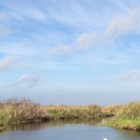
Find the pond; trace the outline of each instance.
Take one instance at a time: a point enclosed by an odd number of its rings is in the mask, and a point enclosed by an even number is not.
[[[67,120],[56,121],[52,121],[43,123],[40,123],[24,124],[14,125],[8,126],[7,131],[3,132],[0,133],[0,140],[102,140],[105,138],[107,138],[109,140],[140,140],[140,132],[123,130],[107,127],[96,125],[100,122],[92,120],[82,120],[76,119],[74,120],[65,121]]]

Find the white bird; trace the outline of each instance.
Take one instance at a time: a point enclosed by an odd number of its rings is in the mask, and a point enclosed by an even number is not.
[[[107,140],[105,137],[103,140]]]

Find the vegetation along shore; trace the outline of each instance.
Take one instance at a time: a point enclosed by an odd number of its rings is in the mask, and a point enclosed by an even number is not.
[[[26,99],[19,100],[15,99],[8,99],[10,100],[0,102],[0,131],[2,131],[5,129],[7,124],[20,123],[28,123],[42,121],[46,121],[60,119],[72,119],[76,118],[78,119],[87,118],[91,118],[95,120],[98,120],[107,117],[109,117],[108,121],[102,124],[102,125],[120,128],[130,130],[135,130],[140,131],[140,101],[134,102],[132,102],[128,104],[123,105],[105,106],[100,106],[93,104],[85,106],[70,106],[62,105],[56,106],[52,105],[48,106],[43,106],[39,104],[35,103],[30,100]]]
[[[103,125],[110,126],[123,129],[129,130],[133,130],[140,131],[140,101],[134,101],[136,102],[131,102],[127,104],[123,105],[111,106],[105,107],[104,106],[103,111],[114,114],[114,117],[111,118]]]

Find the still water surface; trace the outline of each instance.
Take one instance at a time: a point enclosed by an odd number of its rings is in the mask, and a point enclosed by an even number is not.
[[[92,120],[80,120],[76,119],[78,120],[60,121],[53,121],[45,123],[24,124],[9,126],[7,131],[0,133],[0,140],[102,140],[105,138],[107,138],[109,140],[140,140],[140,132],[130,131],[115,129],[108,127],[98,126],[97,123],[100,123]]]

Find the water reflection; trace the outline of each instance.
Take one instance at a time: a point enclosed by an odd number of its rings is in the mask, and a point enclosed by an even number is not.
[[[140,140],[140,132],[137,131],[129,131],[129,130],[118,129],[118,131],[120,131],[121,132],[120,135],[124,136],[124,137],[132,138],[133,139],[133,137],[134,137],[136,136],[139,137]],[[117,130],[117,129],[116,129]]]
[[[97,140],[103,140],[103,138],[107,138],[109,140],[140,140],[140,132],[123,130],[106,127],[98,126],[99,123],[103,121],[100,120],[86,119],[73,119],[69,120],[58,120],[42,123],[21,124],[17,125],[10,125],[8,128],[9,131],[4,132],[0,133],[0,139],[5,140],[19,140],[17,139],[24,140],[50,140]]]
[[[61,127],[67,124],[79,124],[92,125],[96,125],[100,123],[101,121],[102,120],[87,119],[67,119],[69,120],[64,119],[62,120],[53,120],[46,122],[40,123],[42,122],[34,123],[26,124],[22,124],[10,125],[8,128],[8,130],[19,130],[23,131],[36,130],[40,130],[48,127],[51,128],[49,127],[54,127],[58,126]]]

